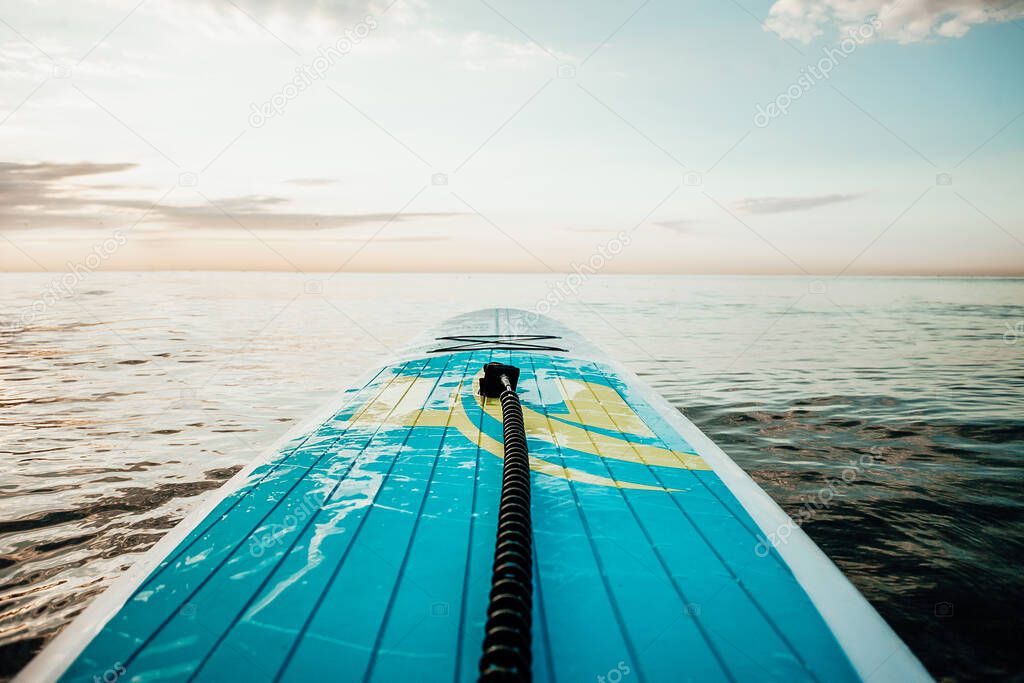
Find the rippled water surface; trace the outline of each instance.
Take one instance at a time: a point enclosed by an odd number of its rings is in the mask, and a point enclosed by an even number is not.
[[[549,310],[637,371],[714,439],[786,509],[862,591],[937,677],[965,680],[1024,679],[1021,615],[1024,611],[1024,280],[593,277],[586,279],[529,276],[206,274],[155,274],[91,274],[69,292],[53,293],[51,275],[0,274],[0,675],[10,676],[200,500],[295,423],[425,328],[452,314],[497,304]],[[851,461],[870,462],[850,476]]]

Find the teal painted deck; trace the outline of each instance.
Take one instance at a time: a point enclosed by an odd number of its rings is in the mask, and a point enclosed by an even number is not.
[[[918,662],[833,566],[798,530],[786,547],[767,549],[761,538],[786,516],[697,429],[578,337],[557,326],[570,353],[499,349],[430,353],[434,338],[349,392],[321,419],[232,483],[205,515],[199,512],[152,552],[155,558],[98,601],[37,659],[34,679],[91,682],[117,673],[116,681],[473,681],[480,656],[501,479],[500,408],[476,396],[474,381],[486,361],[497,360],[518,366],[531,455],[535,549],[534,672],[535,681],[820,681],[928,679]],[[508,333],[510,311],[489,311],[454,319],[462,333]],[[847,634],[841,646],[836,624]]]

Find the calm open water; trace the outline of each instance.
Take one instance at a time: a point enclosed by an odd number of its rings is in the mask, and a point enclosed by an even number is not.
[[[48,274],[0,274],[0,675],[12,676],[51,638],[194,505],[300,419],[415,335],[447,316],[475,308],[505,305],[532,309],[545,298],[553,315],[588,336],[639,373],[716,441],[780,503],[856,584],[938,679],[1024,679],[1024,373],[1024,280],[942,279],[849,279],[601,276],[584,280],[554,276],[363,275],[313,276],[237,273],[91,274],[62,291]],[[842,471],[864,455],[870,463],[845,482]]]

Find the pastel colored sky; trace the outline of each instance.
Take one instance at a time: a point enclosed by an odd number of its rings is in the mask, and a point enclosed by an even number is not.
[[[542,2],[533,0],[130,0],[0,0],[0,270],[62,270],[79,265],[112,269],[566,271],[587,263],[611,272],[878,274],[1024,274],[1024,0],[704,0],[682,3],[659,0]]]

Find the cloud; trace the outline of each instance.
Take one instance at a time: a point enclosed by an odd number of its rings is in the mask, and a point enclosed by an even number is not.
[[[46,60],[40,58],[40,54],[33,46],[26,42],[0,44],[0,79],[13,81],[18,80],[26,80],[31,81],[52,76],[54,67]]]
[[[36,214],[60,207],[65,209],[70,206],[83,204],[84,198],[73,196],[83,194],[83,187],[73,181],[92,176],[117,173],[134,169],[138,165],[131,163],[24,163],[0,162],[0,217],[25,213]],[[0,221],[0,226],[6,225]]]
[[[407,222],[427,218],[452,217],[466,214],[441,212],[433,213],[406,212],[397,215],[392,212],[376,212],[345,214],[295,212],[272,212],[263,210],[264,207],[284,203],[288,200],[278,197],[241,197],[214,200],[204,205],[161,205],[152,209],[151,215],[154,222],[164,222],[178,228],[200,229],[215,228],[242,228],[250,230],[323,230],[352,227],[370,223],[374,224]],[[151,206],[145,202],[135,202],[131,208],[146,210]]]
[[[74,183],[78,179],[136,169],[137,165],[130,163],[18,163],[0,162],[0,230],[83,226],[104,221],[113,222],[122,216],[131,224],[144,214],[147,222],[178,229],[205,229],[209,228],[263,230],[323,230],[356,226],[371,223],[397,223],[421,219],[466,215],[459,213],[372,212],[345,214],[281,211],[290,202],[287,197],[256,195],[222,198],[187,205],[164,203],[155,206],[152,199],[137,198],[139,186],[111,183],[93,185]],[[129,195],[109,193],[111,189],[129,191]]]
[[[573,226],[560,226],[559,229],[565,232],[585,234],[588,235],[597,235],[606,233],[613,234],[620,231],[612,228],[604,227]]]
[[[288,184],[304,187],[315,187],[326,186],[334,184],[338,181],[334,179],[326,178],[295,178],[284,181]]]
[[[936,37],[962,37],[974,25],[1012,21],[1024,16],[1024,0],[775,0],[764,23],[765,29],[776,33],[781,37],[806,43],[823,34],[826,27],[834,26],[841,37],[849,30],[861,25],[871,17],[876,15],[879,25],[876,36],[906,44]]]
[[[194,4],[225,10],[224,4],[232,11],[242,13],[254,18],[284,15],[299,17],[306,20],[347,20],[364,16],[371,13],[378,14],[390,8],[392,2],[376,0],[304,0],[300,1],[278,0],[240,0],[236,2],[225,2],[221,0],[193,0]]]
[[[758,214],[768,214],[794,212],[808,210],[824,206],[848,201],[858,198],[861,194],[826,194],[828,195],[787,197],[765,197],[745,198],[732,203],[736,209],[745,213]]]
[[[655,220],[654,225],[665,228],[674,232],[681,233],[687,233],[692,231],[692,229],[696,223],[696,221],[692,219],[670,219],[672,220],[656,221]]]
[[[333,44],[371,16],[392,27],[414,23],[422,13],[418,0],[263,0],[189,0],[178,2],[145,3],[144,13],[165,27],[207,40],[217,40],[226,48],[228,43],[259,41],[275,50],[285,46],[307,56],[318,47]]]
[[[0,192],[6,184],[14,184],[26,182],[47,182],[69,178],[120,172],[135,168],[138,164],[130,163],[92,163],[88,162],[72,163],[24,163],[0,162]]]
[[[555,51],[549,51],[534,42],[511,40],[490,34],[472,30],[462,38],[459,47],[460,56],[466,69],[476,71],[482,71],[524,68],[553,57],[564,63],[570,63],[575,61],[571,55]]]

